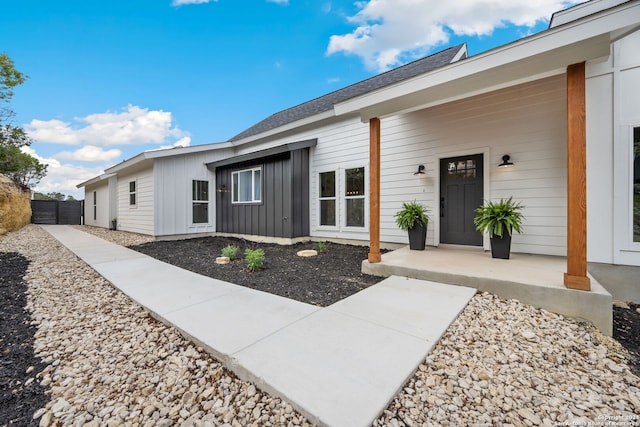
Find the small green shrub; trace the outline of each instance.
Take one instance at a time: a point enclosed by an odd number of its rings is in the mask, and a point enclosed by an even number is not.
[[[245,249],[245,261],[249,270],[253,272],[258,270],[262,268],[264,262],[265,254],[262,249]]]
[[[318,252],[324,252],[326,249],[326,242],[320,241],[321,242],[317,242],[316,247]]]
[[[404,202],[402,205],[402,209],[395,214],[396,223],[401,230],[408,230],[417,225],[421,225],[427,227],[429,219],[428,215],[429,211],[424,205],[416,201],[412,202]]]
[[[240,249],[236,246],[232,245],[228,245],[222,249],[222,256],[227,257],[231,260],[233,260],[237,258],[238,250]]]
[[[523,206],[518,202],[514,202],[512,196],[507,199],[501,199],[497,202],[489,201],[476,209],[476,214],[474,221],[477,230],[483,233],[488,233],[491,238],[495,235],[502,237],[505,231],[511,236],[513,231],[521,233],[521,226],[524,218],[521,212]]]

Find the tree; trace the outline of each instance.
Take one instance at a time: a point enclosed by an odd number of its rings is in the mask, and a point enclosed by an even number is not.
[[[24,148],[31,146],[32,140],[22,128],[11,125],[10,121],[16,113],[8,106],[14,94],[13,88],[23,83],[27,77],[16,69],[12,60],[5,54],[0,54],[0,172],[10,177],[15,183],[23,188],[28,189],[34,186],[46,175],[47,165],[42,164],[38,159],[25,152]]]
[[[0,53],[0,124],[4,121],[9,121],[14,115],[13,111],[7,106],[10,102],[14,94],[13,88],[24,83],[24,81],[29,77],[15,69],[14,63],[9,56],[3,53]]]
[[[45,194],[38,192],[33,192],[33,200],[44,200],[67,201],[77,201],[72,195],[66,195],[62,193],[56,192],[50,192]]]
[[[27,189],[31,188],[39,183],[42,178],[46,175],[47,165],[41,163],[38,159],[23,151],[23,148],[30,146],[32,141],[23,129],[9,125],[0,126],[0,172],[6,175],[22,188]]]

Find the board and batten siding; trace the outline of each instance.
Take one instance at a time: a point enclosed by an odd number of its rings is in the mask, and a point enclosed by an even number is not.
[[[86,225],[105,228],[109,228],[111,226],[109,189],[108,180],[104,180],[92,185],[87,185],[84,189],[85,193],[84,210],[84,224]],[[94,221],[94,191],[96,194],[96,218]]]
[[[640,266],[640,242],[633,242],[633,186],[632,182],[633,170],[633,144],[632,133],[634,127],[640,127],[640,43],[640,30],[612,43],[611,54],[607,61],[593,61],[586,65],[587,165],[587,261]]]
[[[216,168],[216,179],[220,187],[224,186],[226,191],[216,193],[217,232],[284,238],[305,237],[309,235],[309,148],[303,148],[277,155]],[[232,172],[257,167],[261,168],[261,201],[256,203],[232,203]]]
[[[348,117],[324,121],[315,126],[306,128],[300,131],[288,133],[285,137],[274,137],[266,138],[258,144],[249,144],[243,147],[238,147],[238,154],[247,154],[255,151],[274,147],[284,144],[313,139],[317,139],[317,145],[310,148],[309,170],[308,181],[310,196],[306,211],[310,219],[310,226],[309,235],[318,238],[333,238],[357,240],[367,242],[369,238],[368,219],[368,195],[369,129],[368,124],[363,124],[357,115],[352,115]],[[319,221],[318,180],[320,172],[332,170],[339,172],[351,167],[365,167],[366,173],[365,183],[367,196],[365,200],[365,207],[366,215],[364,228],[330,227],[319,227]],[[341,179],[337,179],[337,195],[344,191],[344,183]],[[338,207],[338,216],[343,217],[345,208],[343,198]]]
[[[154,202],[156,215],[155,236],[199,234],[197,233],[211,233],[216,231],[215,205],[216,187],[215,174],[206,168],[206,163],[231,157],[233,153],[231,149],[219,149],[209,151],[155,159],[154,164],[155,198]],[[209,219],[207,223],[196,224],[192,222],[192,180],[208,181],[209,190]]]
[[[406,114],[386,118],[381,121],[381,242],[408,243],[407,235],[396,227],[394,216],[404,202],[416,200],[423,203],[431,210],[427,241],[431,245],[439,243],[439,159],[444,158],[483,153],[485,171],[484,198],[494,200],[511,196],[524,204],[524,233],[513,237],[512,251],[517,252],[556,255],[566,255],[566,97],[564,76],[557,76]],[[503,169],[497,167],[505,153],[511,156],[514,167]],[[426,176],[422,177],[412,175],[420,164],[425,165]]]
[[[147,235],[153,235],[154,231],[154,199],[153,166],[134,173],[123,175],[118,177],[118,221],[117,226],[119,230],[127,231]],[[136,180],[136,205],[133,206],[129,204],[129,183]]]

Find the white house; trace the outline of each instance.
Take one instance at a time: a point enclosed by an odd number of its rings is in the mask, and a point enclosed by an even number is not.
[[[513,252],[567,256],[566,286],[587,290],[586,261],[640,266],[640,1],[594,0],[554,14],[548,30],[468,58],[465,44],[451,48],[268,117],[224,143],[146,152],[106,170],[105,174],[78,185],[85,188],[85,224],[107,227],[116,216],[118,229],[169,238],[220,233],[266,238],[336,238],[363,241],[370,245],[369,262],[379,261],[379,245],[407,242],[406,234],[395,226],[394,215],[404,201],[419,200],[432,209],[427,244],[451,243],[489,248],[488,240],[472,227],[473,210],[484,200],[513,196],[525,206],[524,233],[513,236]],[[514,165],[507,168],[498,167],[505,159]],[[424,175],[413,175],[422,164]]]

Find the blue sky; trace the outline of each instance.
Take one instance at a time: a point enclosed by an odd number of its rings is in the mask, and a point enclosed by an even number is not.
[[[545,29],[551,14],[572,4],[558,0],[461,0],[446,2],[439,0],[374,0],[357,2],[341,0],[159,0],[2,0],[0,19],[0,51],[12,57],[17,69],[30,76],[26,83],[17,89],[11,106],[17,113],[14,124],[25,127],[34,139],[30,152],[49,164],[49,173],[35,191],[56,191],[82,198],[76,184],[100,174],[104,169],[148,149],[223,142],[271,114],[322,95],[455,44],[466,42],[472,55]]]

